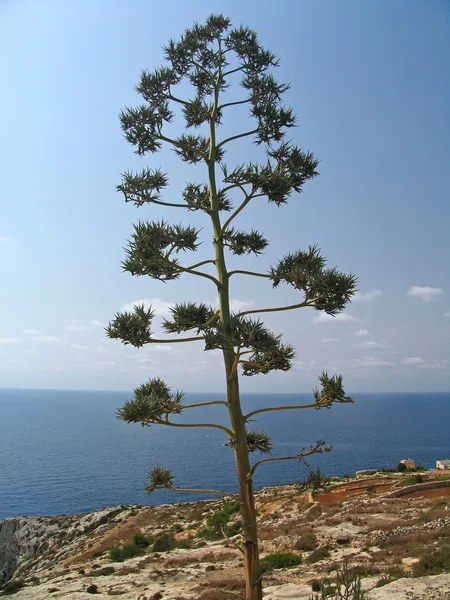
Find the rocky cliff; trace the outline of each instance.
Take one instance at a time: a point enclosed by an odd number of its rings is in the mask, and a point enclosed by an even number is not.
[[[7,519],[0,522],[0,581],[8,581],[6,591],[16,593],[17,600],[47,600],[52,597],[67,600],[86,600],[92,592],[101,600],[107,600],[112,596],[120,596],[122,600],[226,600],[230,595],[241,596],[243,583],[242,560],[239,550],[238,517],[232,514],[226,527],[228,540],[211,530],[211,519],[223,506],[221,499],[203,502],[146,507],[142,506],[123,506],[100,510],[84,515]],[[395,490],[399,480],[376,478],[339,483],[313,499],[290,486],[262,490],[257,496],[261,554],[264,558],[273,553],[291,553],[300,558],[294,567],[268,569],[264,577],[264,600],[310,600],[314,582],[332,582],[336,572],[346,566],[362,579],[363,588],[369,591],[368,600],[385,600],[411,598],[418,600],[450,600],[450,488],[412,490],[398,498],[387,497],[391,483]],[[132,544],[136,534],[152,542],[135,554],[125,555],[117,551]],[[158,548],[153,543],[162,537],[168,543]]]

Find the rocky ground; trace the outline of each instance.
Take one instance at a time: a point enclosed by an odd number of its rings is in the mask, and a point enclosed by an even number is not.
[[[236,512],[226,516],[229,521],[220,527],[229,536],[226,540],[215,522],[224,505],[224,501],[207,501],[197,503],[165,505],[156,507],[122,506],[77,516],[8,519],[0,523],[0,583],[8,582],[3,589],[18,600],[41,600],[53,598],[86,600],[92,595],[105,600],[113,596],[126,600],[223,600],[242,596],[242,559],[239,549],[238,518]],[[264,580],[264,596],[266,600],[309,599],[313,596],[312,586],[332,584],[338,571],[347,568],[351,577],[360,577],[367,599],[450,600],[450,486],[433,489],[411,487],[409,494],[397,498],[387,496],[402,485],[398,478],[381,476],[338,484],[327,492],[313,497],[290,486],[259,491],[257,500],[262,556],[281,553],[295,554],[302,563],[290,568],[267,568]],[[120,557],[120,548],[131,545],[136,534],[140,534],[138,556]]]

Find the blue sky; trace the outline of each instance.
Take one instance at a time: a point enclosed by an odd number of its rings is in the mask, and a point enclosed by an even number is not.
[[[267,269],[282,253],[317,243],[333,265],[358,274],[360,294],[342,317],[331,321],[308,309],[269,316],[265,321],[298,349],[294,370],[243,380],[243,391],[310,391],[323,368],[342,373],[349,391],[437,391],[450,389],[449,155],[450,146],[450,6],[446,0],[381,0],[377,2],[290,0],[274,3],[248,2],[109,0],[62,2],[58,0],[3,0],[0,4],[1,137],[2,195],[0,206],[0,386],[81,389],[129,389],[158,373],[171,385],[190,391],[221,391],[224,385],[220,356],[193,345],[156,346],[137,350],[105,339],[103,328],[118,309],[137,300],[150,300],[163,316],[171,303],[188,299],[215,303],[214,288],[187,276],[170,285],[121,273],[123,247],[135,220],[163,218],[208,227],[199,215],[154,207],[136,209],[114,191],[123,170],[161,166],[171,179],[167,197],[174,199],[192,174],[168,151],[138,159],[122,136],[118,120],[120,109],[140,102],[134,90],[141,69],[160,65],[163,45],[197,20],[202,21],[212,12],[223,12],[234,21],[257,29],[262,42],[282,59],[276,77],[292,84],[287,100],[298,116],[298,126],[293,135],[295,143],[320,157],[320,177],[305,186],[305,192],[280,209],[264,204],[250,207],[237,224],[241,228],[258,227],[271,240],[267,253],[257,259],[238,258],[231,262],[243,268]],[[236,278],[232,292],[235,308],[278,306],[298,300],[298,295],[284,287],[273,291],[265,280]],[[243,161],[255,147],[237,143],[228,154],[229,160]],[[246,124],[246,116],[240,113],[224,125],[224,134]],[[206,242],[199,253],[199,261],[211,251]]]

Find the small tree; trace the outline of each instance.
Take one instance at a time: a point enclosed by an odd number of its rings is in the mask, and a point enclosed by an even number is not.
[[[125,137],[135,147],[138,155],[157,152],[167,143],[185,163],[205,165],[206,182],[188,183],[182,193],[182,202],[168,202],[160,198],[169,181],[163,170],[146,168],[139,172],[126,172],[118,188],[127,201],[139,206],[151,204],[203,212],[210,217],[213,240],[213,256],[195,264],[181,264],[180,255],[198,249],[200,232],[191,226],[141,221],[134,228],[123,265],[125,270],[136,276],[146,275],[163,282],[174,280],[184,274],[209,280],[218,292],[219,309],[191,302],[176,304],[171,310],[171,318],[163,320],[163,328],[167,333],[178,336],[194,330],[195,335],[156,340],[152,333],[153,310],[144,306],[135,306],[132,312],[118,313],[107,328],[108,336],[137,347],[153,343],[202,342],[206,350],[221,349],[224,362],[227,400],[185,404],[183,392],[174,392],[159,378],[153,379],[134,390],[134,396],[117,412],[120,419],[145,425],[158,424],[174,427],[213,427],[225,433],[234,451],[243,531],[242,549],[244,557],[247,600],[262,599],[262,574],[259,561],[256,515],[252,485],[256,470],[268,461],[301,460],[306,456],[328,450],[322,440],[292,456],[262,458],[251,465],[249,455],[256,451],[268,456],[273,448],[267,433],[247,430],[248,422],[259,413],[308,408],[329,408],[335,403],[352,402],[345,394],[341,376],[322,373],[319,377],[320,386],[310,404],[259,409],[246,414],[242,411],[239,388],[239,375],[252,376],[291,368],[295,352],[291,345],[282,343],[281,336],[271,332],[253,315],[309,307],[334,315],[342,311],[354,293],[356,277],[326,266],[326,261],[316,246],[288,253],[266,272],[227,270],[226,251],[236,255],[261,254],[269,242],[257,231],[246,232],[235,228],[234,222],[249,202],[261,202],[263,197],[280,208],[309,180],[316,176],[318,162],[310,152],[306,152],[285,140],[285,133],[296,124],[292,110],[283,105],[282,98],[290,86],[276,82],[270,70],[279,64],[274,54],[262,47],[255,32],[246,27],[233,28],[228,18],[212,15],[203,26],[196,24],[182,35],[179,41],[170,41],[164,51],[166,64],[153,72],[143,71],[137,89],[145,104],[123,110],[120,118]],[[243,311],[234,315],[230,309],[230,283],[240,275],[267,279],[274,288],[286,283],[299,291],[301,297],[295,305]],[[212,404],[227,406],[230,420],[228,427],[213,423],[183,424],[170,419],[182,411]],[[242,138],[251,138],[265,152],[264,162],[233,165],[224,162],[225,151]],[[255,126],[224,139],[218,139],[223,115],[240,105],[248,105]],[[169,470],[156,465],[145,489],[150,492],[163,488],[179,491]],[[174,119],[176,105],[184,118],[186,130],[177,137],[169,137],[166,126]],[[222,98],[229,86],[239,77],[244,93],[241,99],[225,102]],[[186,84],[190,85],[194,95],[191,99],[185,97]],[[200,491],[227,495],[217,489]]]

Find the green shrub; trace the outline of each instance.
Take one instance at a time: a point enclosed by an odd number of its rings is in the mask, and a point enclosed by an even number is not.
[[[116,546],[110,549],[109,556],[110,560],[114,562],[122,562],[128,559],[144,554],[145,550],[142,546],[138,546],[134,544],[131,544],[120,547]]]
[[[150,539],[145,535],[141,533],[136,533],[133,537],[133,543],[134,545],[142,548],[146,548],[147,547],[151,544],[152,540]]]
[[[13,580],[3,585],[1,589],[2,595],[11,595],[16,593],[21,590],[24,586],[25,585],[23,581],[21,580]]]
[[[400,462],[399,463],[397,467],[397,471],[400,472],[405,472],[407,470],[407,466],[404,463]]]
[[[317,592],[321,591],[322,585],[321,587],[321,583],[317,580],[313,580],[311,583],[311,588],[313,592]]]
[[[372,493],[375,493],[376,487],[377,486],[372,485],[367,487],[366,486],[365,491],[370,494]]]
[[[206,521],[207,526],[215,528],[219,528],[224,525],[227,524],[230,519],[231,515],[239,511],[240,507],[239,502],[235,502],[225,506],[219,511],[210,516]]]
[[[413,576],[418,577],[430,575],[436,575],[441,573],[450,572],[450,546],[446,546],[442,548],[430,550],[425,553],[417,564],[413,568]]]
[[[152,552],[163,552],[171,550],[176,546],[176,544],[173,536],[167,533],[163,533],[155,537],[152,547]]]
[[[313,564],[330,556],[329,548],[328,546],[324,546],[324,547],[314,550],[307,558],[305,562],[309,564]]]
[[[232,515],[240,510],[239,502],[235,502],[224,506],[223,508],[207,518],[205,527],[198,532],[197,536],[210,540],[220,539],[223,535],[222,530],[229,536],[236,535],[240,530],[241,526],[239,525],[231,528],[226,526]]]
[[[403,486],[412,485],[420,483],[423,483],[423,477],[419,474],[415,475],[413,475],[409,476],[402,480],[402,482],[401,482]]]
[[[291,553],[274,553],[268,555],[261,560],[261,565],[264,570],[271,569],[275,569],[288,568],[296,566],[302,563],[302,557],[299,555]]]

